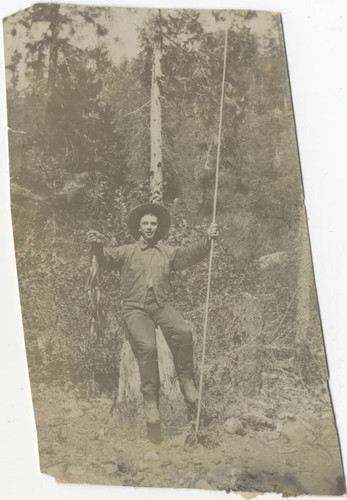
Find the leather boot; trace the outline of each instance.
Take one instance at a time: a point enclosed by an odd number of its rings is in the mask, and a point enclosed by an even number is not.
[[[192,420],[196,416],[198,397],[198,392],[195,385],[194,378],[193,349],[193,344],[188,344],[186,345],[181,345],[177,346],[175,363],[177,372],[179,379],[181,391],[182,391],[187,408],[187,412],[188,420]]]
[[[146,423],[147,427],[147,436],[150,441],[154,444],[160,444],[163,440],[161,431],[161,427],[160,422],[152,423],[148,422]]]
[[[155,423],[160,422],[160,416],[158,407],[158,403],[156,399],[151,399],[148,396],[144,397],[144,410],[146,421],[151,423]]]
[[[159,389],[160,385],[158,363],[156,359],[155,360],[151,360],[139,362],[139,367],[141,383],[141,390],[144,400],[144,409],[147,426],[147,435],[150,441],[157,444],[162,441],[160,423],[160,415],[158,407],[159,399]]]

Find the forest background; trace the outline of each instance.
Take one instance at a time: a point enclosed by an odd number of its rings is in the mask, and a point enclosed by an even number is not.
[[[11,18],[6,28],[16,43],[24,39],[23,51],[13,45],[7,61],[11,180],[15,242],[27,351],[32,380],[78,385],[81,391],[94,395],[102,391],[114,391],[118,381],[122,335],[118,278],[112,274],[104,277],[105,308],[108,312],[108,329],[102,343],[96,344],[88,329],[83,289],[89,256],[84,240],[87,229],[94,228],[107,235],[111,245],[130,242],[124,221],[130,208],[149,199],[150,130],[149,117],[154,39],[160,30],[162,58],[162,98],[164,198],[175,219],[167,243],[186,245],[201,237],[211,216],[223,50],[223,17],[219,12],[177,11],[116,11],[87,7],[39,4]],[[283,41],[279,16],[246,11],[230,15],[218,209],[218,220],[223,234],[215,258],[210,320],[209,359],[205,388],[218,386],[221,405],[226,384],[251,396],[283,390],[283,378],[289,387],[323,384],[326,377],[313,280],[306,265],[307,238],[303,231],[303,200]],[[174,277],[173,301],[199,332],[203,319],[206,272],[206,262],[192,272],[183,271]],[[113,57],[122,41],[113,23],[128,27],[132,18],[138,18],[137,55]]]

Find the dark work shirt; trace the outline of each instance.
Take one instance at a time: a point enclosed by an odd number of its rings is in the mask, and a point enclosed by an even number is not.
[[[152,285],[159,306],[163,306],[167,303],[170,289],[170,272],[182,269],[198,262],[208,255],[210,248],[210,242],[207,238],[197,243],[187,247],[175,247],[155,244],[149,247],[145,240],[141,238],[136,243],[116,247],[111,249],[105,248],[102,255],[98,256],[101,266],[110,269],[117,269],[120,273],[120,287],[124,306],[129,307],[143,307],[145,302],[148,286]]]

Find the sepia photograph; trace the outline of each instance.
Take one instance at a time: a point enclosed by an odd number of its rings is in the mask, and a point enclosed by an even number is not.
[[[338,432],[328,381],[329,373],[312,258],[281,11],[221,9],[118,7],[61,3],[37,3],[3,18],[11,218],[25,348],[24,368],[28,370],[38,446],[40,470],[60,483],[224,491],[292,495],[345,495],[346,485]]]

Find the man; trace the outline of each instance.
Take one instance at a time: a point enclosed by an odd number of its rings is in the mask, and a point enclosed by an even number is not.
[[[171,225],[171,217],[166,208],[158,204],[148,203],[134,208],[128,215],[127,222],[130,232],[138,242],[109,249],[103,247],[101,234],[95,231],[89,231],[87,241],[94,245],[100,265],[105,268],[118,270],[121,276],[120,283],[123,305],[123,313],[126,325],[130,334],[133,351],[139,366],[141,385],[141,391],[143,395],[148,437],[153,443],[159,443],[162,439],[158,406],[160,385],[156,345],[155,327],[159,325],[172,352],[176,371],[187,408],[188,419],[194,418],[197,410],[198,394],[194,380],[192,332],[182,317],[168,302],[170,283],[170,272],[181,269],[198,262],[209,254],[211,240],[218,236],[217,224],[212,223],[207,232],[207,236],[200,242],[187,247],[177,247],[158,245],[158,241],[166,235]]]

